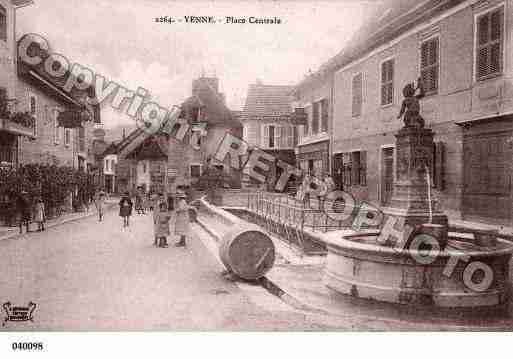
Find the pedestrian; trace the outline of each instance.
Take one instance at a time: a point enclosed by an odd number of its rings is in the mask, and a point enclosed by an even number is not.
[[[98,214],[98,218],[100,222],[101,221],[103,220],[103,215],[105,203],[105,192],[103,191],[99,191],[96,196],[95,201],[95,206],[97,210]]]
[[[336,188],[336,185],[333,179],[329,173],[326,173],[326,175],[324,181],[326,185],[327,191],[327,193],[333,192]]]
[[[176,215],[175,224],[175,234],[180,236],[180,241],[175,244],[175,246],[180,247],[186,247],[186,237],[189,231],[189,224],[190,220],[189,215],[189,208],[193,208],[187,204],[186,199],[186,194],[182,191],[178,191],[176,197],[178,199],[175,211]]]
[[[119,203],[119,205],[120,209],[119,214],[123,219],[123,227],[128,227],[129,225],[129,219],[132,213],[133,203],[130,198],[129,192],[125,192]]]
[[[325,200],[328,193],[328,186],[327,184],[325,175],[324,174],[322,179],[315,178],[314,181],[317,190],[318,204],[320,210],[324,207]]]
[[[157,208],[158,201],[158,197],[156,193],[154,192],[152,192],[150,196],[150,210],[153,211]]]
[[[138,192],[135,197],[135,208],[137,212],[137,214],[144,214],[143,204],[143,200],[142,195]]]
[[[21,235],[23,225],[27,226],[26,227],[26,232],[30,232],[29,228],[29,224],[31,219],[31,207],[28,198],[28,193],[24,190],[17,196],[16,205],[16,210],[18,217],[19,229]]]
[[[164,248],[168,247],[167,238],[170,234],[169,224],[171,216],[168,211],[167,206],[165,202],[161,202],[158,207],[154,211],[154,245],[159,247]]]
[[[45,231],[44,224],[46,220],[45,208],[44,203],[41,197],[37,197],[36,200],[34,208],[34,220],[38,225],[38,230],[36,231]]]
[[[303,207],[307,207],[310,208],[310,198],[311,186],[310,188],[311,182],[311,177],[309,173],[306,173],[304,176],[302,184],[301,184],[303,196]]]

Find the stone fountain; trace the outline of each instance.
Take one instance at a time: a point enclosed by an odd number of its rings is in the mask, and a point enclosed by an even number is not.
[[[407,239],[400,248],[383,241],[383,224],[378,230],[334,232],[327,237],[328,252],[325,270],[324,281],[327,286],[335,291],[356,297],[396,303],[440,307],[502,307],[509,302],[509,264],[513,250],[513,244],[497,238],[491,246],[483,247],[472,241],[448,238],[448,218],[438,207],[430,191],[429,169],[433,167],[433,130],[424,127],[424,122],[419,112],[419,98],[423,96],[421,85],[415,87],[410,83],[403,91],[405,96],[399,117],[403,116],[404,126],[396,134],[397,172],[392,196],[389,205],[381,209],[385,216],[384,224],[391,218],[403,229],[394,226],[395,234],[406,233]],[[436,240],[438,248],[410,248],[409,243],[420,235],[428,235]],[[420,94],[414,95],[419,88]],[[410,231],[403,230],[410,227]]]

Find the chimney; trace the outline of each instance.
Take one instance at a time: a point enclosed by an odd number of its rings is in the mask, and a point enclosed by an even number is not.
[[[126,136],[126,130],[124,127],[122,130],[122,139],[125,140]]]

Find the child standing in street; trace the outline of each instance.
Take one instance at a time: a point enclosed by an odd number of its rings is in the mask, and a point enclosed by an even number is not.
[[[102,221],[103,219],[103,214],[105,199],[105,192],[101,191],[97,194],[97,195],[95,199],[95,204],[98,214],[99,221]]]
[[[161,248],[165,248],[168,247],[167,238],[170,234],[169,223],[171,217],[167,210],[167,206],[165,202],[161,202],[158,207],[154,208],[154,219],[155,245]]]
[[[190,222],[189,213],[189,208],[193,208],[187,204],[186,199],[186,194],[182,191],[178,191],[176,196],[178,201],[176,211],[175,234],[180,236],[180,241],[175,244],[175,246],[180,247],[186,247],[186,237],[189,231],[189,220]]]
[[[131,215],[132,211],[133,204],[129,196],[129,192],[125,192],[124,196],[122,198],[119,203],[119,205],[120,209],[119,214],[123,219],[123,227],[128,227],[129,225],[129,219]]]
[[[35,210],[34,216],[34,220],[38,225],[38,230],[36,231],[43,231],[45,230],[44,225],[46,219],[44,203],[41,197],[37,197],[35,205],[34,211]]]

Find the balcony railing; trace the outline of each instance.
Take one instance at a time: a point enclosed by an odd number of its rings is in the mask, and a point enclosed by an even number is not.
[[[15,147],[11,145],[0,145],[0,164],[3,163],[8,163],[12,164],[16,163],[17,152]]]

